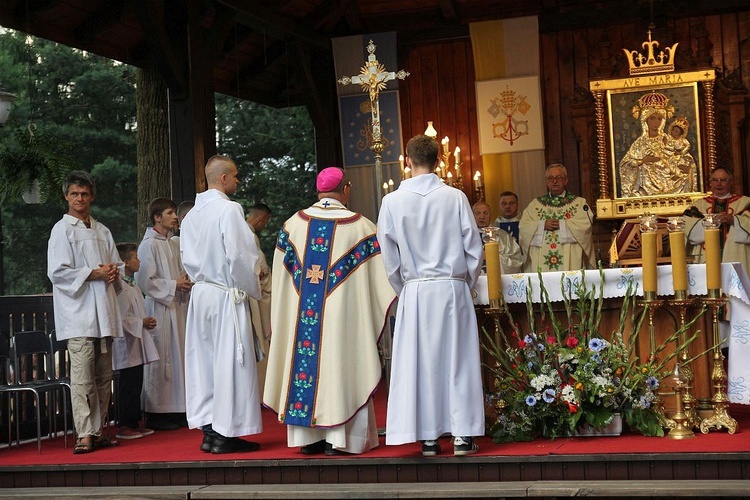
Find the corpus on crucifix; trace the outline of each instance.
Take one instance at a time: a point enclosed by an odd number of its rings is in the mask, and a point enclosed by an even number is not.
[[[396,72],[388,72],[375,56],[376,46],[371,39],[367,45],[368,57],[366,63],[360,70],[360,74],[350,77],[346,76],[338,80],[341,85],[361,84],[362,90],[369,93],[371,103],[372,125],[372,139],[370,148],[374,155],[375,165],[376,185],[380,186],[382,182],[382,159],[383,143],[380,122],[379,93],[387,88],[387,82],[397,78],[403,80],[410,74],[403,70]],[[382,195],[379,188],[376,192],[378,206],[379,206]]]

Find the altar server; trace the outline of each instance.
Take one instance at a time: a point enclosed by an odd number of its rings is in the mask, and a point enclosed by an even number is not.
[[[399,296],[393,344],[392,369],[387,416],[386,443],[394,445],[421,440],[423,456],[435,456],[441,451],[438,438],[445,433],[453,434],[453,451],[456,456],[470,455],[479,449],[473,437],[484,435],[484,405],[478,332],[471,291],[480,273],[483,253],[480,235],[467,199],[462,191],[446,185],[433,173],[438,164],[438,143],[428,136],[418,135],[407,143],[407,165],[412,169],[413,177],[402,181],[397,191],[383,197],[378,223],[378,235],[389,281]]]

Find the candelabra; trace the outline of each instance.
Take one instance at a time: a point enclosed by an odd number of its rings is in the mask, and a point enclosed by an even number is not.
[[[441,141],[442,149],[440,153],[440,163],[435,172],[445,183],[460,190],[463,190],[463,179],[461,171],[462,162],[460,153],[461,153],[460,147],[456,147],[452,154],[454,155],[453,171],[451,171],[450,164],[450,158],[451,154],[450,147],[450,139],[446,135]],[[428,121],[428,125],[424,134],[435,139],[437,138],[437,132],[433,125],[433,121]]]
[[[682,396],[685,390],[685,383],[681,374],[682,373],[679,362],[675,366],[673,379],[676,403],[676,411],[672,419],[676,424],[669,432],[667,437],[671,439],[689,439],[695,437],[690,421],[687,415],[684,411],[683,400]]]
[[[727,300],[721,293],[721,261],[719,220],[714,216],[717,214],[707,214],[702,221],[705,228],[706,271],[707,297],[703,301],[712,311],[712,322],[713,360],[711,378],[713,385],[714,393],[712,398],[713,414],[701,422],[700,427],[701,432],[705,434],[713,427],[720,429],[724,426],[731,435],[736,431],[737,423],[727,412],[728,398],[726,393],[727,383],[727,375],[723,365],[724,357],[721,351],[721,342],[719,330],[719,312],[724,306]]]

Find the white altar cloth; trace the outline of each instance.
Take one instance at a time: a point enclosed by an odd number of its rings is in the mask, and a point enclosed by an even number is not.
[[[750,298],[748,294],[750,283],[741,263],[723,263],[722,268],[722,290],[730,301],[730,322],[727,396],[732,403],[750,404],[750,351]],[[567,296],[574,291],[575,285],[584,280],[588,289],[599,290],[601,283],[599,270],[552,272],[541,273],[541,278],[551,301],[563,301],[563,290]],[[531,287],[532,302],[540,303],[540,273],[520,273],[502,276],[502,292],[507,303],[525,303],[529,287]],[[637,289],[637,295],[642,297],[642,268],[632,268],[603,269],[604,282],[603,293],[604,298],[624,297],[630,284]],[[707,294],[705,264],[687,265],[689,295],[698,296]],[[658,295],[670,297],[674,294],[671,265],[659,265],[657,269],[657,281]],[[475,305],[488,305],[487,276],[481,275],[474,291]]]

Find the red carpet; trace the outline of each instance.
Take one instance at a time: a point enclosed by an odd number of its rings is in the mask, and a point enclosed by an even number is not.
[[[214,455],[198,450],[203,434],[198,430],[183,429],[175,431],[158,432],[145,438],[120,442],[120,446],[96,451],[90,454],[76,455],[72,453],[72,436],[68,438],[69,448],[64,449],[62,437],[42,441],[42,454],[37,453],[36,441],[24,443],[19,447],[0,448],[0,466],[12,466],[115,463],[250,460],[289,460],[311,458],[300,453],[298,448],[287,448],[286,443],[286,428],[277,422],[275,413],[263,409],[264,433],[248,438],[261,443],[260,451],[244,454]],[[619,437],[583,437],[496,445],[488,438],[479,439],[480,450],[475,456],[589,455],[600,454],[681,453],[719,453],[750,452],[750,406],[731,406],[729,412],[739,423],[737,432],[731,436],[725,431],[713,431],[706,435],[697,433],[695,439],[683,440],[644,437],[638,434],[627,433]],[[418,443],[399,446],[386,446],[381,436],[381,446],[360,457],[365,458],[421,458],[421,447]],[[375,401],[379,427],[385,425],[385,403],[381,390]],[[316,454],[315,458],[334,460],[353,456],[331,457]],[[441,443],[445,451],[450,450],[450,442],[442,438]],[[444,452],[440,457],[452,457],[452,453]]]

